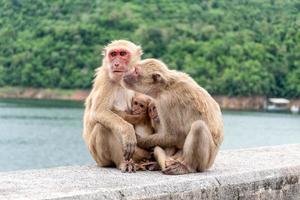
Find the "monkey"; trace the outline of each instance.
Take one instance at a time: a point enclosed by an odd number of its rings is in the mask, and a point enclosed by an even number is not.
[[[224,137],[222,113],[218,104],[205,89],[198,85],[191,77],[184,73],[174,70],[170,70],[163,62],[156,59],[145,59],[136,64],[134,68],[127,72],[123,77],[121,83],[124,87],[147,95],[155,99],[158,115],[160,118],[161,129],[156,133],[149,136],[137,138],[138,146],[146,149],[152,147],[158,146],[162,148],[175,147],[183,152],[178,158],[166,163],[166,167],[162,172],[169,175],[174,175],[198,172],[203,172],[212,166]]]
[[[175,148],[170,147],[163,149],[161,147],[157,146],[155,147],[154,148],[154,156],[159,165],[160,169],[164,171],[166,168],[166,163],[178,158],[181,154],[182,151],[178,150]],[[160,125],[160,120],[158,114],[154,101],[152,100],[149,104],[148,109],[148,113],[151,121],[151,125],[154,130],[156,133],[160,131],[161,132],[159,129],[163,126]]]
[[[120,116],[125,120],[134,125],[135,132],[138,137],[144,137],[150,135],[154,133],[154,129],[151,122],[150,118],[150,114],[148,113],[149,109],[149,105],[151,101],[151,98],[145,95],[139,93],[135,93],[134,97],[132,99],[132,103],[131,110],[127,111],[118,111],[114,109],[114,112],[118,114]],[[139,162],[137,166],[138,169],[147,170],[156,170],[160,169],[158,163],[152,160],[151,151],[148,151],[141,149],[140,152],[133,155],[133,160]],[[139,121],[137,117],[136,118],[132,120],[132,117],[137,115],[141,116],[139,119]]]
[[[132,114],[135,115],[141,115],[143,116],[141,121],[139,121],[139,123],[134,124],[135,131],[137,135],[142,136],[147,136],[153,134],[153,130],[148,112],[148,107],[151,100],[150,98],[145,95],[140,94],[136,93],[132,100]]]
[[[133,155],[140,152],[140,148],[136,148],[136,142],[137,142],[133,125],[124,120],[122,117],[113,112],[113,108],[122,111],[131,109],[131,100],[134,94],[134,91],[126,89],[119,84],[123,75],[133,67],[141,59],[142,51],[141,47],[129,41],[123,40],[116,40],[107,45],[103,50],[103,55],[102,66],[96,69],[95,76],[92,89],[85,102],[85,108],[83,120],[83,138],[91,154],[98,166],[102,167],[115,166],[123,172],[135,172],[136,168],[135,162],[132,159]],[[135,118],[140,116],[131,116],[133,120],[140,120]]]
[[[150,119],[148,113],[148,106],[150,102],[150,98],[145,95],[137,93],[136,92],[132,98],[131,105],[131,110],[121,111],[114,108],[112,110],[126,121],[133,125],[135,130],[135,134],[140,136],[144,136],[149,135],[153,133],[153,128],[152,128]],[[139,161],[143,160],[148,159],[151,157],[150,152],[149,152],[142,149],[140,151],[134,154],[133,155],[133,160],[135,161]]]

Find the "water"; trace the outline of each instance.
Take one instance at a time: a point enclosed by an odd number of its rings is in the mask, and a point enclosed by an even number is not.
[[[80,165],[93,162],[86,148],[81,136],[82,132],[82,123],[83,109],[81,103],[77,103],[66,101],[42,101],[32,100],[28,101],[20,100],[0,100],[0,171],[41,168],[75,164]]]
[[[5,171],[44,168],[68,165],[80,165],[94,163],[81,137],[82,131],[83,104],[79,102],[65,101],[25,100],[8,100],[0,99],[0,171]],[[253,112],[224,112],[225,134],[225,139],[221,149],[234,149],[260,146],[296,143],[300,143],[300,115]]]

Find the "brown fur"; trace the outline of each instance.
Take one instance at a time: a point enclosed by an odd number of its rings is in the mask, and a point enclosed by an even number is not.
[[[147,96],[142,94],[135,93],[134,97],[132,98],[131,105],[131,110],[127,111],[122,111],[116,110],[114,107],[113,111],[123,118],[124,120],[133,125],[135,130],[136,136],[147,136],[153,134],[153,128],[152,128],[150,119],[148,115],[148,106],[150,102],[150,97]],[[136,161],[140,161],[149,159],[151,157],[151,153],[148,151],[141,149],[139,149],[141,150],[133,155],[133,160]]]
[[[174,147],[170,147],[163,149],[161,147],[157,146],[154,149],[154,156],[157,162],[158,162],[161,169],[164,170],[166,169],[166,164],[171,160],[176,159],[181,155],[182,151],[180,150],[178,150]],[[162,132],[161,128],[162,128],[159,117],[157,111],[156,106],[154,101],[152,100],[150,104],[149,105],[148,110],[149,116],[151,120],[151,124],[155,132],[155,133]]]
[[[148,96],[136,93],[132,100],[132,114],[138,114],[142,116],[142,117],[141,121],[140,121],[134,125],[135,130],[136,134],[143,137],[143,136],[147,136],[153,134],[153,128],[152,128],[150,119],[148,115],[148,106],[151,100],[150,99]],[[137,105],[134,104],[138,103],[137,104]]]
[[[104,48],[103,52],[104,56],[102,66],[96,70],[96,75],[92,89],[85,103],[83,137],[91,154],[99,166],[110,166],[114,165],[123,171],[134,171],[134,163],[130,159],[132,156],[134,151],[139,152],[136,148],[136,138],[133,126],[112,111],[114,109],[123,111],[130,110],[131,106],[131,100],[134,94],[134,92],[124,88],[119,84],[122,77],[122,73],[113,73],[112,69],[112,65],[107,55],[110,50],[119,49],[126,49],[130,54],[130,59],[127,65],[123,66],[125,71],[130,70],[140,59],[142,52],[140,47],[126,40],[117,40],[119,41],[114,41]]]
[[[155,99],[158,113],[161,123],[161,130],[154,134],[138,140],[138,145],[144,148],[159,146],[163,148],[170,147],[175,147],[182,150],[182,154],[174,162],[170,162],[164,171],[167,174],[180,174],[206,170],[212,165],[214,161],[220,146],[223,140],[223,124],[222,115],[219,106],[206,90],[199,86],[194,80],[184,73],[168,69],[166,65],[160,61],[155,59],[147,59],[140,62],[135,69],[125,75],[122,82],[125,87],[150,96]]]

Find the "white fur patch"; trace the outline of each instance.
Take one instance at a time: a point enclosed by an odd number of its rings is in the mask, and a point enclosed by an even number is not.
[[[114,98],[113,107],[118,110],[122,111],[131,110],[131,102],[134,95],[134,91],[122,88],[121,86],[119,89],[115,91]]]

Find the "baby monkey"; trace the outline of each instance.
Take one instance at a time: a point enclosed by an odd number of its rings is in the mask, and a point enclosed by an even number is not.
[[[155,104],[154,100],[147,96],[139,93],[135,93],[131,103],[131,110],[126,112],[113,110],[126,121],[127,121],[133,125],[136,133],[136,137],[143,137],[151,135],[158,132],[161,128],[160,120],[158,114]],[[152,154],[152,150],[148,151],[143,149],[139,149],[139,151],[135,151],[133,156],[133,160],[139,164],[136,166],[137,170],[165,170],[169,162],[171,162],[179,156],[183,151],[178,151],[175,147],[171,147],[162,149],[161,147],[157,146],[154,149],[154,161]]]
[[[148,136],[152,134],[156,131],[159,126],[159,120],[155,105],[153,101],[148,96],[136,93],[132,100],[132,115],[136,115],[143,116],[139,122],[134,124],[135,131],[137,137],[143,137]],[[142,170],[158,170],[162,169],[160,164],[156,158],[154,159],[151,155],[150,159],[149,157],[143,159],[141,163],[140,162],[138,168]],[[162,159],[165,159],[163,153],[160,149],[156,149],[158,155],[159,153],[159,158],[164,162]],[[150,152],[146,150],[147,154],[148,152],[152,155],[152,150]],[[143,155],[140,157],[143,158]]]
[[[148,108],[151,101],[150,97],[148,97],[148,96],[136,93],[132,99],[132,105],[131,114],[134,115],[138,115],[140,116],[140,120],[135,123],[134,126],[137,137],[144,137],[153,134],[153,131],[150,119],[148,112]]]
[[[114,109],[114,112],[118,114],[120,116],[126,121],[130,123],[134,126],[136,137],[144,137],[153,134],[154,130],[153,130],[149,114],[148,113],[148,108],[151,101],[151,98],[145,95],[139,93],[135,93],[134,97],[132,98],[131,105],[131,110],[125,112],[123,111],[118,111]],[[136,166],[137,170],[156,170],[160,169],[158,163],[154,160],[152,151],[145,150],[138,147],[140,151],[135,151],[135,152],[132,159],[139,164]]]

